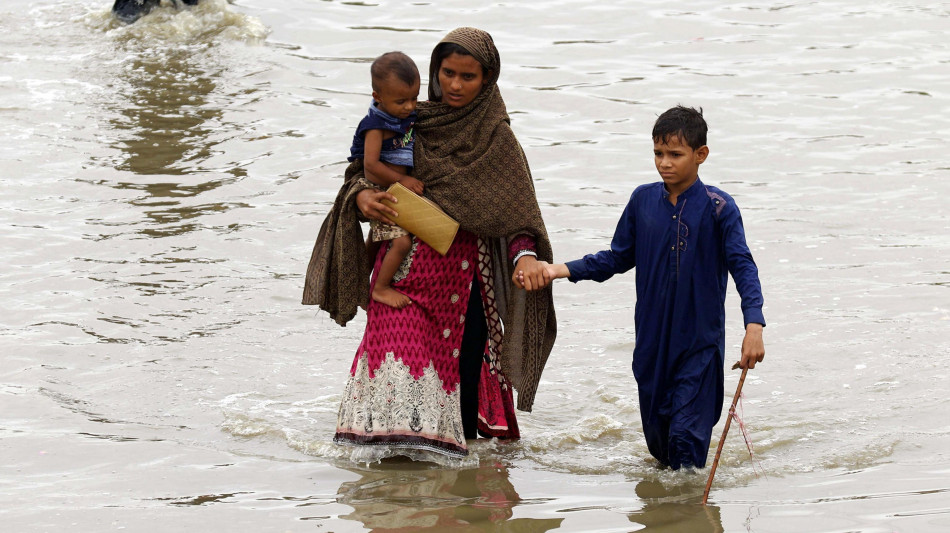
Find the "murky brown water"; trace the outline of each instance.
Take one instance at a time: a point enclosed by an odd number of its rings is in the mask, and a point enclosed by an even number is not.
[[[110,21],[108,0],[0,2],[0,249],[6,261],[0,273],[0,519],[8,531],[196,530],[241,531],[489,530],[494,531],[944,531],[950,528],[950,354],[950,214],[943,199],[950,177],[950,5],[937,2],[695,2],[678,7],[667,2],[552,0],[491,4],[452,1],[425,3],[210,1],[195,11],[160,10],[128,28]],[[603,284],[555,285],[560,332],[532,413],[521,413],[522,442],[476,444],[469,465],[453,469],[414,464],[353,465],[330,442],[343,381],[362,332],[362,318],[344,329],[299,302],[302,276],[318,226],[337,192],[353,128],[369,103],[368,62],[384,50],[403,49],[424,68],[431,48],[445,32],[461,24],[490,30],[503,56],[502,90],[530,162],[558,260],[606,247],[620,212],[634,186],[654,179],[649,131],[656,114],[677,102],[704,107],[712,131],[703,181],[723,187],[738,200],[763,280],[767,306],[766,361],[746,378],[744,416],[759,461],[754,466],[735,427],[730,434],[708,507],[699,505],[706,475],[656,470],[641,438],[635,385],[631,374],[633,274]],[[738,298],[729,299],[730,341],[737,355],[741,336]]]

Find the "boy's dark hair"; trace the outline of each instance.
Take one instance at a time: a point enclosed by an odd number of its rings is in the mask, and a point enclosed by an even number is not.
[[[702,108],[697,109],[678,105],[661,114],[657,119],[653,127],[652,136],[654,142],[667,142],[674,137],[679,137],[694,150],[706,145],[708,127],[702,115]]]
[[[420,75],[415,63],[410,57],[403,53],[398,51],[394,51],[383,54],[374,60],[371,66],[372,87],[374,91],[379,91],[379,85],[383,82],[390,76],[394,76],[407,85],[412,86],[415,82],[420,80]]]

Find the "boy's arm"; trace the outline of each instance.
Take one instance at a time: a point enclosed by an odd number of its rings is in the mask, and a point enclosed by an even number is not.
[[[535,289],[543,288],[554,279],[567,278],[573,282],[590,279],[600,282],[605,281],[617,273],[622,273],[634,268],[636,260],[635,251],[635,238],[636,234],[634,198],[637,192],[635,190],[617,225],[610,249],[587,255],[580,259],[561,264],[552,264],[542,261],[537,262],[542,268],[542,281]],[[517,285],[525,288],[523,277],[515,280]]]
[[[615,274],[626,272],[636,266],[636,209],[634,205],[635,190],[617,224],[610,248],[593,254],[589,254],[580,259],[567,262],[564,269],[558,269],[558,273],[574,282],[588,279],[600,282],[606,281]]]
[[[740,212],[734,201],[730,199],[720,215],[723,242],[728,270],[732,276],[740,296],[746,333],[742,342],[740,367],[751,369],[759,362],[763,361],[765,353],[764,343],[762,335],[765,321],[762,309],[764,301],[757,269],[747,244]]]
[[[364,143],[364,157],[363,161],[364,173],[369,180],[378,185],[387,186],[403,181],[408,176],[395,171],[380,160],[380,155],[382,144],[384,140],[383,135],[385,130],[374,129],[366,131]]]
[[[728,269],[734,281],[741,300],[741,305],[745,326],[754,323],[764,326],[766,324],[762,310],[764,302],[757,268],[746,242],[742,220],[739,210],[734,201],[730,198],[720,216],[720,221],[724,250]]]

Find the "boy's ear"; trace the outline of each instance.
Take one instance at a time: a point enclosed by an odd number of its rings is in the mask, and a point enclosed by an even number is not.
[[[377,91],[374,90],[372,93],[372,97],[374,101],[378,103],[380,100]]]
[[[701,164],[705,161],[709,154],[709,149],[707,145],[703,145],[698,149],[696,151],[696,160],[697,164]]]

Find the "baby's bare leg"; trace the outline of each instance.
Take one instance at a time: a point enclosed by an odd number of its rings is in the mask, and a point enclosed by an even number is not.
[[[407,235],[392,239],[390,247],[381,262],[379,274],[372,292],[372,296],[375,301],[400,309],[412,303],[408,297],[391,287],[392,280],[401,263],[408,253],[411,246],[411,237]]]

